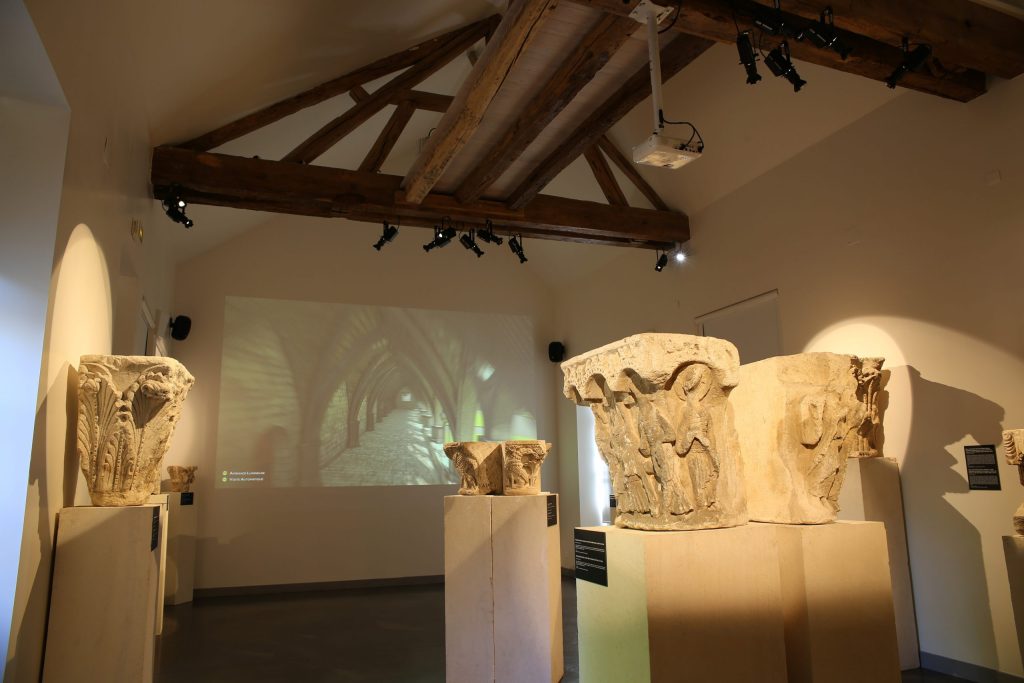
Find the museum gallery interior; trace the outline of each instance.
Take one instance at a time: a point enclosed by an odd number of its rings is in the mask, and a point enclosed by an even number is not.
[[[0,497],[0,637],[4,683],[365,682],[527,683],[1024,681],[1024,276],[1024,0],[432,0],[0,1],[0,347],[8,364],[0,412],[5,438]]]

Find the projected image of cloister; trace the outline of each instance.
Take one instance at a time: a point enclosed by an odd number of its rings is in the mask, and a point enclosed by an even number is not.
[[[458,479],[442,449],[444,441],[537,438],[532,406],[534,399],[534,341],[530,320],[517,316],[230,297],[226,298],[217,451],[218,487],[359,486],[456,483]]]

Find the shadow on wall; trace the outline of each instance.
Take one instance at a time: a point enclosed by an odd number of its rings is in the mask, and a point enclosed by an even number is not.
[[[998,661],[985,571],[980,532],[947,499],[948,494],[966,494],[969,484],[958,470],[959,460],[948,449],[968,436],[983,440],[1000,431],[1005,410],[997,404],[967,391],[924,379],[916,368],[907,366],[913,403],[909,441],[902,467],[902,485],[906,495],[914,500],[915,514],[907,517],[909,546],[919,546],[916,557],[929,556],[940,559],[946,566],[940,571],[932,572],[925,566],[911,566],[912,580],[916,585],[929,585],[928,594],[942,594],[944,601],[940,614],[958,614],[958,624],[952,625],[936,622],[930,605],[917,603],[916,608],[922,642],[937,643],[959,641],[959,650],[973,653],[981,663]],[[973,642],[962,642],[968,636]],[[907,491],[918,490],[917,496]]]
[[[37,538],[42,554],[31,580],[24,620],[21,625],[18,638],[12,643],[6,667],[8,680],[20,680],[20,671],[31,671],[41,664],[45,646],[46,621],[49,613],[49,599],[52,577],[52,561],[56,535],[56,524],[51,535],[51,521],[49,517],[49,494],[47,483],[50,479],[46,454],[47,410],[50,397],[55,395],[56,382],[47,391],[37,410],[33,436],[33,446],[28,483],[30,491],[34,488],[38,497],[38,513],[35,522]],[[67,427],[65,440],[63,496],[62,506],[73,506],[77,485],[77,425],[78,371],[73,366],[68,365],[58,374],[58,378],[66,376],[67,392],[66,397]],[[31,521],[26,517],[24,535],[29,535]],[[26,637],[25,634],[39,634],[41,637]]]

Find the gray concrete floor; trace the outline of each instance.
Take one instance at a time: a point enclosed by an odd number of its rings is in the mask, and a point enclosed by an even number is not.
[[[442,585],[425,586],[360,589],[207,599],[166,609],[164,633],[159,642],[157,683],[444,683],[444,610]],[[563,683],[579,683],[578,671],[575,582],[563,581],[563,609],[566,676]],[[903,683],[926,683],[962,680],[925,671],[905,672]]]

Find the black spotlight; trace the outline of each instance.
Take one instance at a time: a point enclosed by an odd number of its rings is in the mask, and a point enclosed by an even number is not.
[[[747,75],[746,84],[755,84],[763,78],[757,71],[756,63],[757,59],[750,37],[750,31],[743,31],[737,35],[736,42],[741,63],[745,67]]]
[[[903,60],[886,80],[887,87],[894,89],[898,83],[907,73],[915,71],[922,67],[932,54],[932,49],[930,45],[926,44],[920,44],[912,51],[910,51],[908,39],[904,37],[902,45],[904,56]]]
[[[186,339],[190,333],[192,321],[190,317],[182,315],[170,319],[169,324],[171,337],[176,340],[182,341]]]
[[[468,250],[473,251],[478,258],[484,255],[484,253],[475,241],[475,230],[470,230],[469,232],[463,233],[459,239],[460,243]]]
[[[798,40],[802,40],[804,33],[803,29],[797,27],[786,23],[780,7],[780,0],[773,0],[773,8],[769,11],[762,11],[755,15],[753,22],[756,27],[765,33],[772,35],[781,35]]]
[[[812,24],[806,28],[805,33],[816,46],[823,49],[833,49],[844,61],[852,50],[840,38],[838,32],[835,28],[833,11],[831,7],[826,7],[817,24]]]
[[[563,361],[565,356],[565,348],[564,344],[558,341],[551,341],[548,346],[548,357],[551,362],[556,363]]]
[[[509,246],[512,252],[518,257],[521,264],[527,262],[527,257],[525,256],[521,242],[521,236],[513,236],[509,238]]]
[[[765,62],[776,77],[781,76],[786,78],[794,87],[794,92],[799,92],[804,85],[806,85],[806,81],[800,78],[792,62],[788,42],[784,40],[781,44],[770,52],[765,59]]]
[[[187,204],[186,200],[181,196],[181,187],[174,185],[171,189],[169,195],[163,199],[162,206],[167,216],[173,221],[181,224],[190,229],[194,224],[192,220],[186,216],[185,211]]]
[[[661,272],[668,263],[668,256],[667,252],[660,255],[656,262],[655,268],[656,272]]]
[[[434,240],[423,246],[424,251],[428,252],[436,248],[441,248],[447,246],[458,233],[454,227],[450,227],[435,226]]]
[[[503,242],[502,238],[494,234],[493,225],[490,219],[487,219],[484,227],[476,235],[485,242],[500,246]]]
[[[373,246],[373,248],[379,251],[382,249],[385,244],[392,242],[399,232],[398,226],[389,225],[386,221],[383,224],[382,234],[380,238]]]

